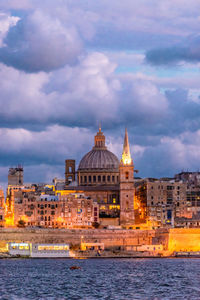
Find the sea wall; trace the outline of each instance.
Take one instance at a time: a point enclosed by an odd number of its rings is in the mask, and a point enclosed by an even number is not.
[[[119,230],[97,229],[67,229],[69,230],[63,229],[22,229],[0,228],[0,245],[9,242],[21,242],[44,243],[68,243],[72,245],[80,245],[81,241],[86,242],[100,242],[105,244],[105,248],[119,247],[124,248],[129,245],[137,245],[152,244],[153,239],[157,241],[156,235],[157,235],[155,230]]]
[[[44,243],[66,243],[73,246],[80,245],[81,242],[97,242],[104,243],[105,248],[112,248],[119,247],[124,250],[128,246],[148,245],[155,244],[162,244],[164,250],[169,250],[171,254],[175,251],[200,251],[200,229],[195,228],[193,229],[188,228],[184,229],[172,229],[142,230],[121,230],[113,229],[115,230],[101,229],[32,229],[26,228],[22,229],[0,228],[0,252],[5,246],[7,242],[21,242]]]
[[[169,238],[168,247],[169,251],[173,252],[176,251],[200,251],[200,228],[187,228],[183,229],[170,229],[169,232]]]

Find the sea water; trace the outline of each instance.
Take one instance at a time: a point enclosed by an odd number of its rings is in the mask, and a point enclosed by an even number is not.
[[[200,259],[167,259],[163,258],[159,259],[102,259],[96,259],[78,260],[72,259],[4,259],[0,260],[0,299],[21,299],[88,299],[86,300],[95,299],[167,299],[188,299],[193,300],[200,299]],[[72,266],[80,267],[80,269],[70,270]]]

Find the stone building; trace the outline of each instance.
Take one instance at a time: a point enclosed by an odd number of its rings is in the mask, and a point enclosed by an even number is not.
[[[135,193],[134,184],[134,168],[133,161],[131,158],[129,146],[127,129],[126,128],[125,134],[123,150],[122,158],[120,162],[119,168],[120,180],[120,224],[123,225],[133,225],[135,221],[134,214],[134,191]]]
[[[21,188],[15,189],[9,188],[10,195],[9,200],[11,208],[8,217],[9,222],[8,223],[9,226],[30,226],[57,228],[91,227],[95,223],[99,223],[99,208],[97,203],[94,203],[92,199],[88,199],[83,195],[70,194],[64,196],[50,192],[50,194],[46,194],[39,192],[34,189]]]
[[[60,220],[62,226],[78,226],[80,220],[83,221],[84,226],[99,222],[99,218],[104,219],[109,218],[109,224],[132,226],[134,223],[134,166],[131,158],[128,140],[127,129],[125,135],[123,153],[120,163],[117,156],[107,149],[105,142],[105,137],[100,127],[94,139],[94,145],[91,151],[84,155],[80,162],[77,171],[75,167],[75,160],[71,159],[65,161],[65,181],[54,178],[54,185],[32,185],[28,190],[24,190],[23,181],[23,169],[17,168],[10,170],[8,175],[9,183],[6,204],[6,217],[10,225],[16,226],[18,221],[23,218],[28,226],[58,226],[56,219]],[[70,215],[66,216],[67,207],[68,203],[73,211],[73,219]],[[74,196],[69,197],[69,193],[75,195],[79,193],[85,195],[82,199],[78,199]],[[76,208],[82,205],[77,216]],[[44,200],[42,194],[50,195]],[[89,211],[93,212],[91,219]],[[52,210],[52,206],[56,207],[55,211]],[[59,201],[53,197],[58,197]],[[49,203],[50,201],[56,203]]]
[[[82,227],[90,227],[94,225],[99,223],[99,205],[91,199],[82,194],[72,194],[68,195],[64,195],[60,196],[60,200],[63,204],[63,221],[67,228]]]
[[[91,151],[84,155],[79,164],[77,171],[75,172],[77,177],[77,185],[67,184],[66,183],[65,190],[73,190],[76,192],[81,192],[98,202],[99,206],[100,216],[102,218],[107,217],[120,218],[120,202],[122,203],[121,222],[125,217],[125,211],[131,225],[134,221],[134,207],[134,179],[133,173],[134,171],[132,159],[129,164],[122,159],[120,163],[115,154],[108,150],[105,143],[105,137],[100,126],[99,130],[94,138],[94,146]],[[66,168],[65,172],[66,176],[65,182],[68,183],[69,171],[69,166],[72,160],[66,160]],[[73,161],[73,166],[70,167],[72,172],[71,177],[75,177],[74,171],[75,161]],[[125,202],[120,200],[124,197],[125,193],[129,195]],[[129,143],[126,129],[125,138],[125,142]],[[129,213],[130,219],[128,216],[127,202],[130,209]],[[129,174],[128,178],[125,177],[128,172]],[[129,147],[128,143],[125,148]]]
[[[136,186],[136,196],[137,200],[140,204],[140,208],[141,214],[138,216],[137,223],[149,221],[152,226],[156,226],[160,227],[167,226],[174,226],[174,218],[179,217],[184,217],[187,215],[186,198],[186,185],[185,183],[166,180],[161,180],[149,178],[139,182]]]
[[[191,186],[200,187],[200,172],[184,172],[184,171],[180,173],[175,175],[175,181],[181,181],[188,184],[188,186]]]
[[[8,185],[14,186],[13,185],[19,186],[17,185],[23,185],[23,167],[21,166],[19,166],[15,168],[11,168],[9,169],[8,178]]]
[[[66,167],[65,171],[66,177],[65,179],[66,183],[65,190],[73,191],[78,193],[80,192],[93,199],[98,202],[100,210],[100,216],[104,217],[111,216],[115,217],[119,217],[120,212],[119,179],[119,161],[115,154],[108,150],[105,144],[105,137],[100,127],[99,126],[99,130],[94,138],[94,146],[91,151],[84,155],[80,162],[77,170],[74,175],[75,160],[72,165],[70,170],[69,165],[72,160],[66,160]],[[68,171],[72,171],[71,178],[73,178],[76,174],[77,184],[68,184],[69,180],[68,179],[70,172]]]

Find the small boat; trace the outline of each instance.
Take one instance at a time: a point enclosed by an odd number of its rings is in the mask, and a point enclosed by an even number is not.
[[[71,270],[81,269],[81,267],[79,266],[71,266],[70,269]]]

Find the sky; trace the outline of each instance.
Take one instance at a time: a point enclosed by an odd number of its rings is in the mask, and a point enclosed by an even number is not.
[[[8,168],[23,164],[25,182],[50,182],[55,177],[64,178],[64,159],[75,158],[77,165],[84,154],[91,150],[100,121],[108,148],[121,158],[124,131],[127,126],[133,161],[140,177],[172,177],[181,170],[198,171],[200,163],[200,78],[199,74],[200,64],[200,1],[166,0],[108,0],[95,1],[91,0],[0,0],[0,185],[6,186]]]

